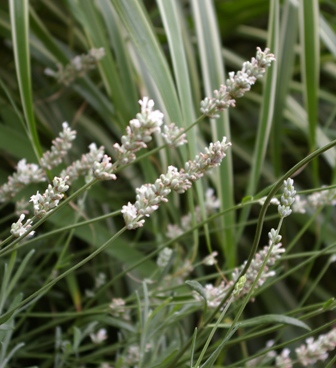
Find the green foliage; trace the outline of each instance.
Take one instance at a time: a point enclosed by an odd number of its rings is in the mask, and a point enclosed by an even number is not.
[[[19,186],[11,199],[2,200],[0,189],[0,368],[11,367],[191,368],[277,366],[272,351],[279,357],[285,348],[290,349],[293,367],[303,366],[294,350],[304,344],[306,338],[327,335],[332,342],[335,322],[335,219],[336,151],[335,118],[336,114],[335,67],[336,48],[335,5],[332,1],[260,1],[165,0],[23,1],[10,0],[0,4],[1,65],[0,70],[0,188],[12,176],[20,159],[41,166],[41,158],[67,121],[77,136],[61,164],[44,171],[44,179]],[[139,229],[127,231],[121,211],[124,205],[136,202],[136,189],[147,183],[153,184],[172,165],[180,169],[213,142],[222,142],[224,135],[231,144],[221,165],[202,177],[184,194],[170,193]],[[119,163],[115,144],[120,143],[130,122],[141,110],[137,102],[145,96],[155,101],[155,108],[163,112],[166,127],[173,122],[186,133],[187,145],[169,147],[157,132],[132,163]],[[34,216],[33,203],[20,209],[38,190],[42,195],[54,178],[89,151],[88,146],[93,142],[111,157],[116,180],[100,181],[92,177],[93,162],[85,173],[72,181],[61,202],[44,216]],[[255,56],[257,47],[270,49],[277,59],[236,105],[219,113],[218,119],[200,113],[200,101],[224,84],[231,70],[241,70],[243,63]],[[297,207],[290,216],[280,220],[274,202],[280,199],[283,181],[292,176],[305,213]],[[59,84],[52,71],[74,70],[86,56],[92,61],[85,73],[79,73],[67,84]],[[26,233],[17,238],[9,231],[22,212],[26,214],[26,229],[36,232],[31,238]],[[253,279],[241,284],[240,296],[235,288],[240,276],[253,268]],[[276,237],[281,236],[283,253],[267,236],[272,228]],[[317,367],[332,366],[333,360],[309,362]],[[95,60],[90,51],[102,49],[106,55]],[[269,340],[275,341],[273,347],[266,345]]]

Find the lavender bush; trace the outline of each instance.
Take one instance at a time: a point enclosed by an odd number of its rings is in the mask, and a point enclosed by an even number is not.
[[[20,2],[9,0],[9,6],[1,4],[4,72],[0,75],[2,109],[0,125],[1,172],[0,193],[1,229],[0,256],[0,367],[200,368],[221,367],[331,367],[335,361],[335,288],[332,282],[335,252],[334,206],[335,202],[334,168],[335,162],[333,123],[335,114],[333,77],[334,35],[331,3],[277,1],[252,3],[248,2],[176,1],[100,0],[93,2]]]

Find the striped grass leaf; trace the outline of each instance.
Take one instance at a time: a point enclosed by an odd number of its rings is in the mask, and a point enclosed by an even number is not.
[[[161,96],[164,108],[168,115],[168,120],[176,122],[182,121],[182,114],[176,91],[170,71],[166,60],[155,34],[147,14],[142,4],[135,0],[126,1],[116,0],[111,1],[118,15],[121,19],[128,32],[129,37],[136,50],[137,53],[141,58],[147,69],[149,70],[154,83]]]
[[[301,52],[301,64],[302,68],[301,72],[303,84],[303,92],[307,114],[307,120],[308,124],[307,131],[311,153],[316,147],[316,128],[318,124],[318,100],[319,78],[320,52],[319,47],[319,6],[317,0],[299,1],[299,21]],[[318,176],[318,166],[316,160],[313,167],[313,179],[315,184],[319,183]]]
[[[246,195],[251,195],[255,194],[262,170],[262,168],[265,164],[265,159],[266,151],[268,147],[270,134],[273,120],[277,74],[277,69],[274,65],[266,72],[265,81],[265,87],[263,93],[261,107],[261,111],[258,125],[258,129],[255,144],[251,169],[251,173],[248,182]],[[270,3],[270,8],[268,26],[269,24],[268,40],[267,45],[273,53],[278,54],[279,30],[279,24],[280,10],[279,1],[272,1]],[[250,209],[249,207],[244,207],[239,220],[241,226],[238,233],[240,237],[244,229],[244,224],[247,220]]]
[[[30,63],[29,38],[29,13],[28,2],[27,0],[21,1],[9,0],[10,10],[10,18],[12,31],[12,35],[14,55],[22,106],[30,138],[37,160],[42,156],[42,151],[37,131],[33,107],[31,74]]]
[[[225,82],[224,68],[219,35],[218,27],[215,14],[213,2],[205,2],[197,0],[191,2],[196,33],[199,56],[201,64],[201,69],[204,86],[204,92],[206,96],[211,96],[214,89],[217,89],[221,83]],[[234,204],[233,182],[232,155],[228,152],[227,156],[220,167],[216,172],[215,181],[218,196],[221,200],[221,211],[229,210]],[[227,261],[227,267],[235,267],[236,252],[235,247],[234,235],[232,226],[235,222],[233,213],[231,211],[221,218],[221,228],[225,229],[224,234],[218,234],[217,238]],[[228,116],[227,112],[223,112],[218,120],[211,120],[212,141],[222,140],[225,135],[230,142],[230,129]]]

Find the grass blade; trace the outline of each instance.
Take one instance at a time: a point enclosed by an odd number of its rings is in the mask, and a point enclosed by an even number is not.
[[[282,162],[282,156],[281,152],[282,144],[282,137],[284,113],[286,98],[289,89],[289,85],[293,72],[295,56],[294,47],[297,41],[298,21],[297,7],[294,6],[291,0],[289,0],[284,3],[282,10],[282,17],[280,26],[279,45],[279,49],[276,54],[277,61],[273,68],[277,68],[277,81],[273,121],[272,132],[272,164],[275,178],[281,176]]]
[[[112,98],[114,102],[118,107],[119,114],[118,119],[122,127],[133,117],[133,113],[137,110],[136,100],[132,102],[132,109],[129,108],[129,101],[123,89],[123,85],[120,79],[120,74],[117,70],[117,67],[111,51],[110,45],[106,36],[105,27],[98,10],[94,2],[87,2],[85,7],[80,2],[73,1],[69,1],[73,13],[81,24],[84,30],[91,47],[96,48],[104,47],[105,53],[105,57],[101,59],[98,65],[104,85],[108,95]]]
[[[10,9],[10,15],[12,31],[13,48],[18,81],[22,105],[29,133],[29,137],[31,141],[37,160],[42,156],[42,151],[37,132],[36,124],[33,109],[30,62],[29,41],[29,31],[28,2],[27,0],[19,1],[11,0],[9,1]]]
[[[116,10],[127,30],[137,52],[148,69],[161,96],[170,121],[178,122],[182,120],[182,116],[180,106],[175,88],[169,69],[167,62],[163,54],[144,9],[141,3],[135,0],[124,1],[118,0],[112,0]]]
[[[219,85],[225,81],[224,68],[221,51],[221,47],[218,28],[213,3],[196,0],[191,1],[193,12],[202,71],[202,75],[205,91],[205,95],[210,96]],[[215,174],[215,185],[217,190],[218,196],[221,200],[221,210],[225,211],[234,205],[232,157],[229,151],[227,157]],[[233,213],[230,212],[221,218],[221,228],[227,228],[223,234],[218,234],[218,241],[226,258],[228,267],[235,267],[235,257],[236,259],[233,226],[235,222]],[[230,129],[228,116],[227,112],[221,114],[220,118],[211,121],[211,128],[213,141],[221,140],[224,135],[230,140]]]
[[[310,149],[311,152],[315,150],[316,146],[316,128],[318,124],[318,100],[319,78],[319,65],[320,61],[319,52],[319,27],[318,20],[319,14],[318,1],[313,0],[299,2],[300,31],[301,45],[301,63],[302,69],[303,91],[308,121],[308,134]],[[313,180],[316,185],[318,182],[318,171],[317,160],[313,164]]]
[[[256,192],[261,172],[263,167],[271,129],[273,121],[273,115],[275,99],[275,92],[277,68],[273,67],[266,72],[265,83],[265,88],[263,94],[263,98],[261,106],[261,113],[259,122],[254,154],[251,169],[251,174],[248,181],[246,196],[252,195]],[[270,49],[277,55],[278,53],[279,25],[279,21],[280,9],[278,1],[271,1],[269,24],[269,37],[268,44]],[[240,218],[240,224],[244,224],[246,221],[251,207],[245,207],[242,211]],[[242,225],[239,231],[239,237],[245,228]]]

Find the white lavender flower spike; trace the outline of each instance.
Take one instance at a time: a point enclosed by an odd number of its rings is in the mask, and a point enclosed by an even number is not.
[[[17,222],[12,224],[10,233],[16,237],[19,237],[23,235],[31,228],[32,224],[32,220],[30,219],[27,220],[25,224],[22,223],[25,217],[25,215],[23,214],[21,214],[18,221]],[[32,236],[34,233],[34,231],[31,231],[29,235]]]
[[[55,207],[58,206],[59,201],[64,197],[64,192],[68,190],[69,186],[66,184],[67,180],[67,177],[63,178],[55,177],[53,180],[53,186],[49,183],[48,187],[43,195],[38,192],[36,195],[31,196],[30,200],[34,206],[34,214],[38,217],[42,217]]]
[[[96,179],[101,180],[116,180],[116,177],[117,178],[115,174],[113,174],[114,168],[110,161],[111,161],[111,158],[105,154],[101,162],[94,162],[93,169],[93,175]]]
[[[167,144],[171,147],[177,147],[187,143],[186,136],[185,132],[183,134],[184,129],[182,128],[177,127],[175,123],[172,123],[167,126],[168,125],[164,125],[163,129],[163,133],[162,131],[161,134]]]
[[[53,140],[51,150],[44,153],[41,159],[41,167],[49,170],[56,166],[60,164],[65,156],[72,146],[71,142],[75,139],[76,135],[76,131],[73,130],[72,131],[67,122],[62,123],[63,130],[55,140]]]
[[[213,118],[219,118],[218,112],[222,111],[227,108],[235,106],[235,99],[243,96],[248,91],[258,78],[260,78],[264,75],[266,68],[270,66],[272,61],[276,61],[274,55],[270,53],[267,47],[263,52],[258,46],[257,50],[256,57],[251,59],[251,62],[245,62],[241,70],[236,73],[230,71],[226,84],[222,84],[219,89],[214,91],[214,97],[207,97],[202,101],[200,110],[203,114]]]
[[[158,209],[161,202],[167,202],[167,195],[173,190],[181,194],[191,187],[192,182],[202,177],[206,171],[214,167],[218,166],[226,155],[226,151],[232,144],[226,142],[226,136],[221,142],[210,143],[209,148],[205,148],[205,153],[201,153],[195,157],[195,160],[186,163],[184,169],[179,170],[173,166],[169,166],[167,174],[163,174],[152,184],[146,184],[136,189],[136,201],[134,205],[130,203],[122,208],[122,212],[127,228],[132,229],[143,226],[144,220],[138,220],[144,216],[148,217],[153,212]]]
[[[121,145],[117,143],[113,146],[116,152],[118,163],[121,165],[132,163],[136,158],[135,153],[141,149],[147,147],[147,143],[152,140],[152,135],[157,132],[160,132],[160,128],[163,123],[163,119],[164,115],[158,110],[153,110],[154,105],[154,101],[145,96],[142,100],[138,100],[141,107],[141,113],[136,114],[136,119],[131,120],[129,124],[126,128],[126,135],[121,136]]]
[[[0,187],[0,203],[2,203],[13,198],[23,187],[31,183],[37,183],[46,181],[46,177],[45,173],[37,164],[31,163],[27,163],[26,159],[23,159],[18,162],[17,167],[17,172],[10,176],[8,178],[7,182]]]
[[[74,162],[64,170],[61,172],[60,177],[64,178],[67,177],[67,183],[71,184],[75,180],[81,175],[87,175],[92,172],[93,167],[95,162],[100,162],[104,155],[104,147],[102,146],[98,148],[94,142],[89,145],[89,153],[83,154],[80,160]]]
[[[289,178],[288,179],[284,181],[284,189],[283,194],[281,197],[281,203],[278,207],[278,211],[279,215],[283,218],[288,216],[290,215],[292,211],[291,207],[295,200],[296,192],[293,185],[294,183],[293,179]]]

